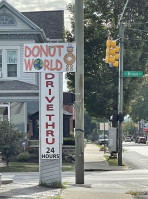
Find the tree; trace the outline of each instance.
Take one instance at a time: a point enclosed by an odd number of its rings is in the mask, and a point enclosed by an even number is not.
[[[147,121],[148,121],[148,105],[147,107],[148,103],[148,77],[145,77],[144,80],[145,80],[141,86],[141,89],[136,91],[135,97],[131,102],[130,115],[134,121],[141,121],[139,120],[143,119]]]
[[[88,114],[85,110],[84,117],[84,126],[85,138],[90,139],[95,139],[96,136],[93,135],[95,134],[97,130],[97,125],[95,120],[94,122],[92,117],[88,115]]]
[[[9,166],[9,162],[10,158],[11,158],[15,155],[16,155],[20,152],[22,140],[23,140],[23,134],[17,130],[16,131],[13,124],[12,124],[8,121],[5,120],[0,122],[0,150],[2,154],[3,159],[7,160],[6,161],[7,167]]]
[[[84,73],[85,81],[85,89],[84,93],[85,97],[85,105],[86,109],[92,116],[97,117],[103,117],[108,118],[110,114],[113,110],[117,110],[118,102],[118,69],[114,68],[110,68],[109,65],[105,64],[103,60],[105,57],[106,44],[107,36],[110,35],[114,40],[119,39],[117,25],[124,6],[126,1],[120,0],[94,0],[92,1],[88,0],[84,0],[84,17],[85,47],[84,51],[85,55],[84,61],[85,65],[85,75]],[[148,25],[147,22],[147,16],[148,4],[147,0],[143,0],[142,3],[138,0],[133,1],[129,1],[128,5],[126,9],[123,17],[123,21],[126,25],[125,32],[125,40],[124,63],[124,70],[141,70],[145,73],[147,72],[148,54],[147,50],[148,35],[146,31]],[[142,82],[142,78],[125,78],[124,81],[124,114],[127,114],[129,110],[129,105],[130,101],[134,98],[134,94],[139,87]],[[74,91],[74,74],[68,72],[67,77],[69,79],[68,84],[70,90]],[[72,42],[72,37],[74,37],[74,18],[72,18],[72,32],[67,35],[66,39]],[[74,10],[74,5],[69,5],[68,8],[72,14]]]
[[[133,136],[135,133],[135,125],[132,120],[130,120],[123,123],[123,135],[126,136]]]

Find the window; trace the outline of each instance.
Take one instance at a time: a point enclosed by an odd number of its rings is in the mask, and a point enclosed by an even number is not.
[[[15,18],[14,20],[13,16],[8,13],[3,12],[5,13],[1,14],[0,15],[0,25],[15,25],[16,23]]]
[[[18,78],[19,73],[19,69],[20,70],[18,66],[20,65],[20,47],[18,46],[13,47],[11,46],[0,46],[0,78],[4,78],[5,79],[9,78],[10,79],[14,79]]]
[[[11,51],[7,51],[7,77],[17,77],[17,51],[15,51],[9,50]]]
[[[10,105],[8,104],[0,104],[0,121],[6,120],[10,121]]]

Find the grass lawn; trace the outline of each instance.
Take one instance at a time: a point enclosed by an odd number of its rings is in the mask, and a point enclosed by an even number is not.
[[[118,161],[117,157],[114,158],[107,155],[104,155],[104,157],[107,161],[110,167],[111,166],[118,166]],[[122,166],[126,166],[126,165],[123,161]]]
[[[5,166],[6,167],[0,167],[0,172],[38,172],[39,170],[39,168],[38,163],[34,163],[20,162],[9,162],[9,167]]]
[[[21,162],[9,162],[9,167],[5,166],[4,167],[0,167],[0,173],[3,172],[38,172],[39,170],[39,164],[37,163]],[[64,163],[62,166],[62,170],[63,172],[68,171],[73,171],[74,169],[74,164],[72,164]]]
[[[118,166],[118,159],[116,158],[111,158],[110,156],[106,155],[104,155],[105,158],[110,166]]]

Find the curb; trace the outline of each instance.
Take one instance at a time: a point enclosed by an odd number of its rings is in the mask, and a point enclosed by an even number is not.
[[[13,179],[2,179],[1,182],[1,184],[8,184],[13,183]]]

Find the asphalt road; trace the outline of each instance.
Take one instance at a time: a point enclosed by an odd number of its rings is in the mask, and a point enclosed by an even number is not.
[[[139,144],[132,142],[130,143],[126,142],[128,143],[123,143],[123,161],[128,164],[131,168],[132,169],[148,169],[148,145],[144,144]]]

